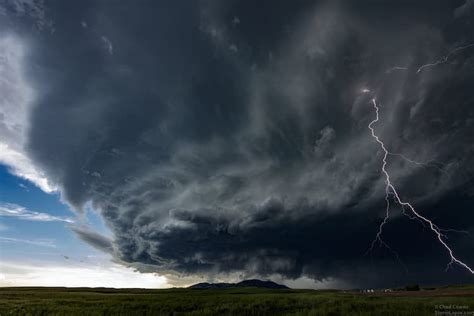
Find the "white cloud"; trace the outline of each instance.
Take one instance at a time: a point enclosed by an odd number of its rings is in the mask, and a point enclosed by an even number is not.
[[[166,277],[150,273],[144,274],[136,272],[132,269],[113,263],[106,265],[91,266],[86,264],[78,265],[71,263],[67,266],[56,263],[30,264],[31,265],[15,262],[0,262],[0,286],[56,286],[79,287],[101,287],[124,288],[162,288],[171,287],[167,282]]]
[[[54,248],[56,247],[55,240],[49,239],[35,239],[37,240],[22,239],[11,237],[4,237],[0,236],[0,243],[20,243],[32,245],[37,246]]]
[[[46,177],[42,171],[38,169],[26,155],[20,151],[12,148],[7,144],[0,142],[0,163],[8,166],[9,172],[16,176],[20,177],[33,183],[42,190],[47,193],[51,193],[57,190],[56,186],[51,185]]]
[[[69,223],[74,223],[74,220],[70,218],[54,216],[46,213],[42,213],[29,210],[21,206],[15,204],[9,203],[0,203],[0,217],[14,217],[19,219],[33,221],[48,222],[57,221]]]
[[[24,61],[26,53],[26,47],[19,38],[12,35],[6,35],[0,39],[0,164],[6,165],[11,173],[17,176],[30,181],[44,191],[50,193],[58,189],[50,183],[44,174],[27,156],[24,148],[26,141],[26,137],[29,127],[28,123],[34,97],[34,91],[28,83],[25,77]]]

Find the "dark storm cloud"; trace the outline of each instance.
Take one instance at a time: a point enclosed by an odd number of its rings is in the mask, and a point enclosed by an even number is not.
[[[466,0],[464,4],[455,9],[454,13],[456,18],[464,17],[467,16],[472,15],[474,7],[474,1],[472,0]]]
[[[72,227],[72,229],[77,235],[80,238],[96,248],[97,249],[107,253],[112,253],[113,251],[113,246],[111,240],[95,232],[83,227]]]
[[[471,25],[452,20],[455,7],[451,2],[419,1],[415,2],[375,1],[348,2],[264,1],[257,4],[241,1],[217,2],[114,2],[84,2],[79,6],[52,1],[50,8],[57,32],[37,39],[35,80],[42,94],[33,113],[29,138],[31,156],[61,188],[62,195],[78,212],[88,200],[99,210],[113,233],[113,253],[121,261],[155,267],[157,271],[173,271],[195,274],[215,274],[235,272],[251,275],[340,279],[356,285],[387,283],[457,281],[467,277],[463,271],[442,272],[449,259],[430,233],[394,209],[394,221],[387,225],[386,238],[409,268],[407,274],[384,248],[364,256],[376,232],[384,210],[384,189],[380,171],[381,155],[366,126],[375,117],[368,101],[375,94],[381,105],[381,121],[375,127],[390,149],[418,161],[430,162],[434,167],[421,167],[392,156],[389,169],[404,198],[411,200],[442,227],[442,223],[473,230],[469,188],[473,170],[473,94],[472,90],[474,51],[465,50],[445,64],[416,73],[421,64],[434,61],[454,47],[474,41]],[[449,238],[461,259],[474,263],[472,239],[457,235]],[[78,235],[100,249],[112,250],[108,240],[79,230]],[[364,88],[372,90],[370,96],[359,93]],[[407,69],[386,72],[396,66]]]
[[[14,27],[14,22],[21,20],[29,22],[38,30],[54,32],[54,23],[48,18],[47,9],[43,0],[0,0],[0,14],[1,24],[6,24],[10,27]]]

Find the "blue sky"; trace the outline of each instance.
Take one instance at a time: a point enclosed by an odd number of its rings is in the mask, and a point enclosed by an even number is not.
[[[6,166],[0,164],[0,286],[98,286],[121,287],[146,287],[155,288],[168,286],[165,278],[150,274],[145,275],[111,262],[111,258],[82,241],[68,228],[80,221],[66,204],[62,202],[58,193],[46,193],[30,182],[11,174]],[[88,208],[85,214],[84,224],[92,229],[106,235],[110,234],[98,215]],[[17,216],[6,216],[2,209],[14,210],[20,207],[23,211]]]
[[[2,248],[2,257],[7,260],[17,257],[26,257],[25,254],[37,252],[45,256],[45,259],[57,261],[62,258],[62,254],[66,255],[66,252],[73,252],[82,255],[86,255],[90,250],[70,234],[65,222],[57,220],[47,221],[30,220],[19,217],[11,216],[2,216],[2,237],[33,241],[44,240],[50,240],[52,243],[51,247],[35,247],[26,243],[18,242],[4,242]],[[0,166],[0,200],[2,204],[12,204],[20,206],[31,212],[38,212],[64,218],[69,218],[73,219],[74,215],[69,211],[67,206],[61,202],[57,193],[47,194],[29,182],[11,175],[5,166]],[[31,259],[37,256],[30,256]]]

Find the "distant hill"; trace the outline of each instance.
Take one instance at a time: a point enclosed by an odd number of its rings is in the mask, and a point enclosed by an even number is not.
[[[250,280],[246,280],[236,283],[208,283],[206,282],[202,283],[198,283],[191,286],[188,288],[195,289],[209,289],[228,288],[251,287],[263,288],[270,289],[290,289],[286,286],[270,281],[264,281],[256,279],[252,279]]]

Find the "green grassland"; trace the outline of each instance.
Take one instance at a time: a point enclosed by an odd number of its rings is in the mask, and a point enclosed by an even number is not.
[[[82,315],[216,315],[434,315],[438,312],[447,311],[442,309],[451,306],[448,311],[454,312],[453,308],[461,306],[466,315],[474,315],[474,287],[456,287],[456,288],[421,291],[416,294],[405,292],[386,294],[362,294],[355,292],[304,290],[274,290],[251,288],[213,289],[177,289],[155,290],[130,289],[126,290],[78,288],[0,288],[0,315]]]

